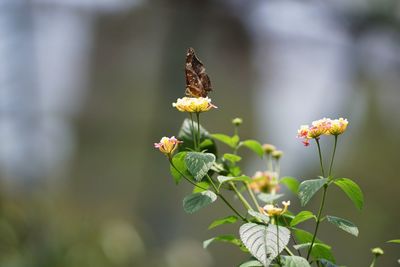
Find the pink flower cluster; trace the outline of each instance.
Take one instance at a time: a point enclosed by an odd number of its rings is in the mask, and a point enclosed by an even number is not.
[[[333,120],[329,118],[324,118],[319,120],[313,121],[311,126],[307,125],[302,125],[298,131],[297,136],[299,138],[303,138],[302,142],[305,146],[309,146],[310,139],[319,139],[321,135],[332,135],[336,136],[342,134],[346,129],[348,124],[348,120],[341,118]]]

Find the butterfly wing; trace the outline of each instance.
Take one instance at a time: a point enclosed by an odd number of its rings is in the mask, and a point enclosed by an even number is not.
[[[185,73],[186,79],[186,95],[190,97],[206,97],[211,89],[211,83],[208,75],[206,74],[204,65],[202,63],[197,57],[193,48],[189,48],[187,52],[186,59]]]

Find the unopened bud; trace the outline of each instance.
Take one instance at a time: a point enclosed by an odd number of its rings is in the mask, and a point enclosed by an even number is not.
[[[244,121],[240,118],[236,118],[232,120],[232,123],[236,126],[238,126],[242,124],[243,122]]]
[[[269,154],[276,150],[276,147],[274,145],[268,144],[264,144],[263,147],[265,153],[268,154]]]
[[[283,156],[283,152],[279,150],[276,150],[272,152],[272,157],[278,159],[279,159]]]
[[[384,254],[384,252],[381,248],[377,247],[375,249],[374,247],[371,251],[376,257],[380,256]]]

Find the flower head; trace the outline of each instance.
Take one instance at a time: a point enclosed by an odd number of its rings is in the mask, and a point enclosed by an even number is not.
[[[312,122],[312,126],[309,129],[308,136],[310,139],[314,139],[318,138],[322,135],[327,133],[329,128],[330,122],[331,120],[328,118],[322,118],[324,119],[317,120]]]
[[[269,216],[279,216],[283,214],[287,211],[289,204],[290,206],[290,201],[283,201],[282,203],[284,207],[282,208],[277,207],[271,204],[268,204],[263,207],[263,212],[267,214]]]
[[[305,146],[307,146],[309,145],[309,141],[311,138],[309,136],[310,129],[309,125],[301,125],[299,130],[297,132],[297,137],[299,138],[303,138],[303,141],[302,141]]]
[[[178,98],[176,103],[173,103],[172,106],[177,108],[179,111],[184,112],[197,113],[201,112],[205,112],[211,109],[212,108],[217,108],[216,106],[211,103],[211,99],[207,97],[197,97],[199,98],[193,97],[184,97],[182,98]]]
[[[272,152],[272,157],[278,160],[279,159],[283,156],[283,151],[279,150],[276,150]]]
[[[159,149],[159,151],[167,155],[171,155],[177,148],[179,144],[184,142],[180,141],[173,136],[171,138],[165,137],[162,138],[159,143],[154,143],[154,147]]]
[[[277,178],[276,179],[277,174],[273,172],[265,171],[266,172],[257,171],[252,178],[253,180],[249,185],[252,190],[256,193],[264,192],[265,193],[276,193],[276,192],[279,188],[279,186]]]
[[[346,119],[340,118],[338,119],[330,120],[330,124],[328,130],[329,134],[336,135],[342,134],[346,129],[348,124],[348,120]]]
[[[265,144],[262,146],[264,151],[266,154],[270,154],[277,149],[276,148],[274,145],[270,144]]]

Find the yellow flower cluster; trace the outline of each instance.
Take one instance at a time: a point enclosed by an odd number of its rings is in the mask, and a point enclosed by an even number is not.
[[[167,155],[171,155],[177,148],[179,144],[184,142],[180,141],[173,136],[171,138],[165,137],[162,138],[159,143],[154,143],[154,147],[159,149],[159,151]]]
[[[290,206],[290,201],[285,202],[284,200],[282,203],[284,207],[282,208],[277,207],[271,204],[268,204],[264,206],[261,210],[262,213],[266,214],[271,217],[275,216],[279,216],[283,214],[287,211],[289,204]]]
[[[303,144],[308,147],[309,143],[309,139],[318,139],[322,135],[334,135],[336,136],[342,134],[346,129],[348,124],[348,120],[341,118],[333,120],[329,118],[324,118],[319,120],[313,121],[311,126],[307,125],[302,125],[297,133],[297,138],[303,138]]]
[[[252,178],[253,180],[249,185],[252,190],[256,193],[261,193],[261,192],[274,194],[279,188],[278,180],[277,180],[276,176],[277,174],[273,172],[267,171],[263,172],[260,171],[256,172]]]
[[[216,106],[211,103],[211,99],[207,97],[197,97],[199,98],[191,97],[185,97],[181,98],[178,98],[176,103],[173,103],[172,106],[176,108],[180,111],[183,112],[196,113],[205,112],[211,109],[212,108],[217,108]]]

